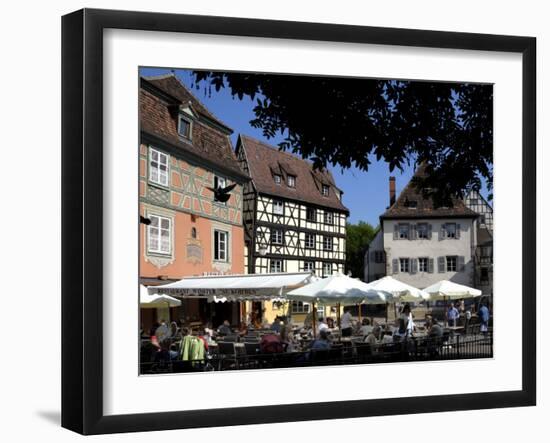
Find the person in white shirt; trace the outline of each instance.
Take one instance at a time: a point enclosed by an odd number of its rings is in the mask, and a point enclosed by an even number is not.
[[[361,323],[361,327],[359,331],[360,334],[364,337],[365,337],[373,330],[373,326],[370,324],[370,320],[367,318],[363,318]]]
[[[322,330],[326,330],[327,334],[329,332],[329,328],[326,322],[325,323],[325,319],[320,319],[318,324],[317,327],[317,336],[319,336],[319,335]]]
[[[348,308],[344,308],[344,313],[341,318],[340,321],[341,333],[342,337],[350,337],[352,334],[352,317],[350,313]]]

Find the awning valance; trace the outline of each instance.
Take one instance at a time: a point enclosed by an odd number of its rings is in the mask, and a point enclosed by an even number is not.
[[[168,294],[174,296],[189,298],[202,298],[211,301],[244,301],[249,300],[254,301],[284,298],[286,292],[318,280],[313,274],[308,272],[293,273],[250,274],[194,277],[186,277],[176,282],[148,288],[150,293]]]

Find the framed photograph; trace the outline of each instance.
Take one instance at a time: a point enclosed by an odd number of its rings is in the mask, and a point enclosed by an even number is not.
[[[62,426],[83,434],[94,434],[525,406],[536,405],[536,273],[535,38],[233,18],[84,9],[62,17],[62,170],[63,174],[62,245]]]

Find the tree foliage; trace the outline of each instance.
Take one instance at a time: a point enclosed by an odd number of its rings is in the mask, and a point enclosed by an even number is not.
[[[367,247],[376,235],[377,229],[368,223],[360,221],[356,224],[352,224],[348,223],[346,227],[346,271],[351,273],[353,277],[363,279],[364,273],[364,255]]]
[[[429,175],[416,184],[434,199],[435,205],[452,205],[451,198],[462,196],[465,191],[480,187],[482,177],[492,189],[493,139],[493,85],[460,83],[383,80],[353,78],[193,71],[197,88],[215,89],[228,88],[233,96],[241,99],[246,96],[255,101],[253,127],[262,129],[264,135],[269,138],[281,133],[284,138],[279,148],[289,150],[313,161],[316,167],[325,167],[328,163],[345,169],[354,166],[367,172],[373,159],[387,161],[390,170],[403,169],[405,165],[425,163]]]

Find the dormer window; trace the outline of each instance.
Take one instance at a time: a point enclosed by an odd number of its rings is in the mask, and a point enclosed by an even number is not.
[[[277,185],[280,185],[282,181],[282,179],[281,175],[277,174],[274,174],[274,180]]]
[[[330,196],[329,195],[329,186],[324,184],[322,186],[322,195],[326,197]]]
[[[410,209],[417,209],[418,205],[418,202],[415,200],[407,200],[404,205]]]
[[[178,118],[178,132],[179,136],[189,140],[191,139],[191,120],[181,115]]]
[[[292,175],[287,175],[287,185],[290,187],[295,188],[296,184],[296,177]]]

